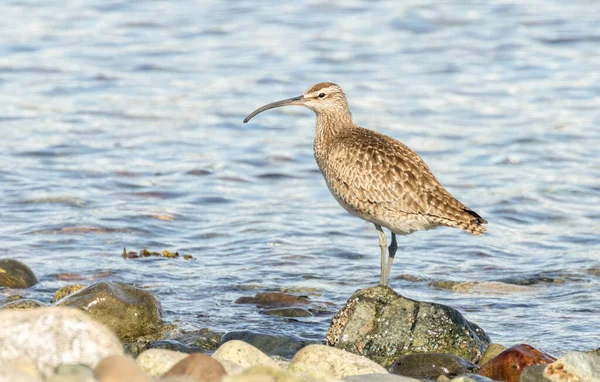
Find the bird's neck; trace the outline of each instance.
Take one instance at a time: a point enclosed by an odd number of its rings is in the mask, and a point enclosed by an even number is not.
[[[338,135],[346,130],[354,128],[355,126],[353,122],[351,113],[348,111],[343,113],[333,113],[321,112],[317,113],[315,141],[315,147],[326,145]]]

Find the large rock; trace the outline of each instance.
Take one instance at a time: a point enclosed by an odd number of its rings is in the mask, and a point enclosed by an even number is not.
[[[19,288],[27,288],[35,285],[38,281],[35,275],[29,267],[22,262],[12,259],[2,259],[0,262],[0,287]]]
[[[464,359],[453,354],[446,354],[429,353],[425,354],[410,354],[399,357],[391,366],[390,371],[392,373],[410,377],[432,379],[434,380],[443,375],[451,378],[463,374],[472,373],[478,369],[476,365]]]
[[[439,304],[415,301],[401,296],[388,287],[379,286],[360,290],[354,293],[343,308],[335,315],[326,336],[326,344],[368,357],[387,368],[401,355],[416,353],[443,353],[454,354],[476,363],[481,357],[490,340],[480,327],[468,321],[455,309]]]
[[[548,365],[544,371],[544,377],[553,382],[572,382],[576,381],[583,382],[600,382],[600,359],[597,355],[581,352],[570,352],[561,357],[556,361]]]
[[[280,356],[286,358],[292,358],[295,353],[302,348],[310,344],[316,342],[305,340],[295,336],[287,335],[267,334],[244,330],[245,331],[236,331],[225,334],[221,339],[221,343],[225,343],[232,340],[239,340],[251,344],[263,352],[271,356]]]
[[[85,314],[75,309],[50,307],[34,309],[12,309],[0,311],[0,359],[8,361],[18,358],[24,358],[32,360],[44,377],[51,376],[58,365],[66,363],[79,363],[93,367],[101,359],[106,356],[116,354],[123,354],[122,345],[112,332]]]
[[[333,378],[339,379],[347,376],[377,373],[388,374],[387,370],[382,367],[378,364],[364,357],[336,348],[324,345],[309,345],[296,353],[289,366],[290,371],[310,376],[316,379],[323,379],[327,380]]]
[[[242,370],[255,366],[263,366],[276,369],[279,367],[275,361],[255,347],[239,340],[232,340],[221,345],[213,355],[213,358],[222,364],[228,374],[235,374]]]
[[[505,350],[489,361],[480,369],[479,374],[494,380],[500,380],[508,382],[518,382],[521,374],[525,368],[532,365],[543,364],[547,364],[556,360],[556,358],[540,351],[527,344],[519,344]]]
[[[114,331],[123,342],[129,342],[139,337],[157,332],[161,327],[162,310],[159,301],[155,295],[143,289],[117,282],[99,282],[68,296],[58,302],[57,306],[66,306],[78,308],[86,312],[92,317]]]

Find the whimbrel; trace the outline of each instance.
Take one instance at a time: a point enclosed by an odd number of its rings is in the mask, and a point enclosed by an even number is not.
[[[374,224],[378,232],[381,255],[381,270],[380,285],[387,285],[391,268],[397,249],[396,235],[406,235],[418,230],[426,230],[441,226],[455,227],[475,235],[481,235],[486,229],[482,226],[488,222],[452,196],[437,180],[423,160],[413,151],[401,142],[380,133],[360,127],[353,123],[345,94],[338,85],[326,82],[313,85],[303,95],[269,104],[259,108],[245,118],[244,123],[263,111],[279,107],[293,105],[305,106],[316,113],[316,131],[314,143],[314,156],[330,191],[339,204],[351,214]],[[391,242],[386,262],[387,239],[382,227],[391,230]]]

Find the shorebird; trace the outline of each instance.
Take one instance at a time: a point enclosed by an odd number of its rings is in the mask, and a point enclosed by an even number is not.
[[[274,108],[293,105],[305,106],[316,113],[316,132],[314,142],[314,156],[331,194],[344,209],[351,214],[374,224],[378,232],[381,255],[381,268],[380,285],[387,285],[390,272],[397,249],[396,235],[406,235],[418,230],[426,230],[441,226],[457,227],[473,235],[481,235],[486,229],[482,226],[488,222],[452,196],[437,180],[423,160],[406,145],[390,137],[354,124],[345,94],[339,86],[333,83],[325,82],[312,85],[303,95],[268,104],[257,109],[244,119],[244,124],[261,112]],[[391,243],[386,256],[387,237],[382,227],[391,230]]]

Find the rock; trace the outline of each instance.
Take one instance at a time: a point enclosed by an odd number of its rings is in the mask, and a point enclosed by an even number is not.
[[[123,342],[131,341],[138,337],[150,334],[160,330],[162,311],[158,299],[151,293],[139,288],[117,282],[102,282],[92,285],[76,293],[66,297],[57,303],[58,306],[66,306],[78,308],[86,312],[92,317],[114,331]]]
[[[479,374],[495,380],[500,380],[508,382],[518,382],[520,374],[526,367],[537,364],[547,364],[556,360],[556,358],[548,354],[542,352],[526,344],[522,344],[511,347],[505,350],[489,361],[480,369]]]
[[[521,373],[519,378],[519,382],[547,382],[551,381],[544,377],[544,371],[548,364],[537,364],[539,365],[534,365],[526,367]]]
[[[495,357],[507,348],[504,345],[492,343],[488,346],[479,362],[480,367],[484,365],[490,360]]]
[[[74,364],[64,364],[59,366],[56,370],[54,375],[47,380],[47,382],[96,382],[93,371],[90,367],[86,365]]]
[[[103,357],[114,354],[122,354],[123,350],[121,344],[111,331],[77,309],[48,307],[36,309],[12,309],[0,311],[0,359],[9,360],[21,357],[31,359],[45,378],[54,374],[54,368],[64,363],[79,363],[93,367]]]
[[[0,309],[27,309],[44,307],[47,305],[40,301],[33,299],[20,299],[15,301],[9,302],[0,306]]]
[[[239,340],[250,344],[267,354],[271,356],[275,355],[287,358],[293,357],[296,352],[305,346],[315,342],[302,339],[296,336],[276,335],[267,334],[250,331],[236,331],[225,334],[221,339],[221,343],[225,343],[232,340]]]
[[[12,259],[2,259],[0,262],[0,287],[19,288],[27,288],[35,285],[38,281],[35,275],[29,267],[22,262]]]
[[[308,310],[303,308],[295,307],[290,307],[286,308],[281,308],[267,309],[262,311],[263,314],[272,316],[285,317],[311,317],[314,315]]]
[[[493,380],[489,378],[480,375],[474,374],[464,374],[451,379],[450,382],[493,382]]]
[[[208,355],[201,353],[194,353],[186,357],[171,368],[165,375],[165,377],[184,376],[193,377],[195,381],[202,382],[216,382],[220,381],[222,377],[226,375],[226,371],[220,363]]]
[[[554,362],[548,365],[543,373],[544,377],[553,382],[572,382],[576,381],[587,382],[600,382],[600,357],[592,354],[581,352],[569,352]]]
[[[42,380],[26,373],[18,369],[13,367],[9,364],[5,363],[0,363],[0,381],[5,382],[41,382]]]
[[[363,355],[387,368],[401,355],[415,353],[445,353],[454,354],[476,363],[481,357],[490,340],[480,327],[468,321],[455,309],[439,304],[415,301],[399,295],[387,286],[379,286],[359,290],[354,293],[343,308],[335,315],[326,336],[326,344],[358,354]]]
[[[98,382],[151,382],[150,378],[144,374],[142,370],[137,365],[130,357],[122,355],[114,355],[102,359],[95,368],[95,376]]]
[[[0,304],[1,305],[14,301],[16,301],[24,298],[23,296],[19,295],[11,295],[2,300],[2,301]]]
[[[238,298],[235,302],[237,304],[253,304],[264,307],[266,306],[273,307],[287,307],[295,305],[304,305],[310,303],[310,299],[305,296],[297,296],[289,294],[276,292],[272,292],[268,293],[258,293],[253,297],[246,296]]]
[[[399,375],[424,379],[435,379],[442,375],[452,377],[472,372],[477,370],[477,366],[466,360],[453,354],[424,353],[426,354],[410,354],[399,357],[391,366],[390,372]]]
[[[317,379],[342,378],[346,376],[377,373],[387,374],[387,370],[376,363],[364,357],[333,347],[322,345],[309,345],[298,351],[290,363],[289,368],[290,371],[305,374]]]
[[[308,380],[284,370],[277,368],[271,368],[264,366],[253,366],[241,374],[232,376],[227,376],[223,377],[222,382],[305,382]]]
[[[67,296],[77,292],[83,289],[87,286],[83,284],[71,284],[63,287],[57,290],[53,296],[51,303],[54,303],[58,301]]]
[[[221,338],[226,333],[214,331],[208,328],[203,328],[196,331],[184,332],[174,338],[176,340],[191,348],[198,348],[202,350],[198,352],[206,352],[213,351],[217,349],[221,343]]]
[[[225,343],[218,348],[212,357],[221,363],[227,372],[227,374],[234,374],[240,370],[234,367],[231,367],[231,363],[238,365],[244,369],[254,366],[265,366],[271,368],[278,368],[278,367],[275,361],[255,347],[239,340],[232,340]]]
[[[3,365],[0,365],[0,369],[5,368],[3,367],[12,368],[37,380],[42,378],[41,374],[34,362],[28,358],[21,357],[10,360]],[[2,380],[1,373],[0,374],[0,380]]]
[[[409,377],[393,374],[365,374],[359,375],[345,377],[340,380],[346,382],[420,382],[421,380]]]
[[[186,358],[188,354],[170,350],[158,349],[150,349],[143,352],[137,357],[136,362],[140,368],[150,376],[162,376],[181,360]]]

